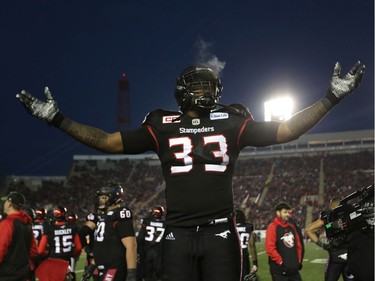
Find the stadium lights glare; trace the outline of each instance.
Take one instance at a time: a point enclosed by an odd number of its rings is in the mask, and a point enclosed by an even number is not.
[[[294,102],[293,101],[290,97],[280,97],[282,98],[278,98],[267,101],[264,104],[264,111],[265,121],[281,121],[288,120],[292,115]]]

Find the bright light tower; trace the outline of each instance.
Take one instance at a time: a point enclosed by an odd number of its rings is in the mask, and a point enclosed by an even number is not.
[[[292,115],[294,102],[293,101],[290,97],[279,97],[281,98],[276,98],[265,102],[264,105],[265,112],[264,110],[265,121],[283,121],[289,119]]]

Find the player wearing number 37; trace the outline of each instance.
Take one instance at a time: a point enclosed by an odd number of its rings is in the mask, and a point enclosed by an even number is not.
[[[281,122],[256,122],[247,107],[237,104],[230,106],[218,104],[223,87],[217,73],[208,67],[196,65],[186,69],[178,76],[174,92],[180,110],[175,112],[158,109],[149,113],[140,128],[135,130],[110,133],[78,123],[64,116],[59,109],[49,89],[45,87],[46,103],[23,91],[16,96],[30,114],[56,127],[81,142],[98,150],[109,153],[139,154],[148,151],[155,151],[160,160],[166,183],[166,228],[162,244],[162,280],[239,281],[241,274],[241,252],[233,218],[232,176],[235,164],[241,150],[247,146],[259,147],[288,142],[294,140],[313,127],[338,103],[357,88],[362,78],[365,67],[358,61],[347,74],[341,76],[341,65],[336,63],[326,93],[313,105],[297,113],[288,120]]]

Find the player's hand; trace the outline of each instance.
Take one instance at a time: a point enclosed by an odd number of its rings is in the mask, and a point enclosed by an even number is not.
[[[251,273],[248,275],[244,276],[244,279],[242,280],[246,281],[259,280],[259,279],[255,272],[252,273]]]
[[[330,243],[327,241],[318,240],[316,243],[319,247],[321,247],[326,250],[329,250],[331,247]]]
[[[42,101],[33,96],[24,90],[21,91],[21,93],[17,94],[16,97],[22,104],[30,114],[39,119],[51,124],[55,116],[59,111],[57,104],[52,95],[48,87],[45,87],[44,93],[46,97],[46,101]]]
[[[250,272],[252,273],[256,273],[258,271],[258,267],[255,265],[253,265]]]
[[[341,76],[341,66],[339,62],[335,64],[332,76],[330,82],[329,87],[329,91],[335,96],[332,98],[336,98],[336,104],[342,99],[354,91],[359,85],[362,79],[363,75],[365,71],[365,66],[358,61],[350,70],[347,74]]]
[[[80,281],[86,281],[90,279],[96,267],[94,264],[89,264],[88,266],[82,275]]]

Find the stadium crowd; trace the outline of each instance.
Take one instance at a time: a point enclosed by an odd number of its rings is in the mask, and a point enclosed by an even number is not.
[[[243,209],[256,229],[265,229],[274,216],[273,208],[278,202],[287,201],[293,208],[293,216],[302,228],[318,216],[322,206],[327,206],[331,197],[347,195],[359,188],[371,184],[374,180],[374,172],[373,151],[362,151],[341,154],[321,153],[263,158],[239,158],[233,179],[233,187],[234,201],[237,208]],[[27,197],[30,207],[50,209],[58,204],[67,208],[68,212],[77,214],[80,219],[84,219],[87,213],[94,211],[94,197],[95,189],[109,181],[117,182],[123,186],[125,191],[124,201],[134,212],[135,223],[147,214],[150,207],[157,205],[165,206],[164,195],[164,183],[160,166],[155,164],[155,160],[146,159],[136,160],[123,159],[115,161],[109,158],[102,160],[74,160],[66,181],[45,180],[37,189],[31,188],[23,180],[15,180],[8,183],[2,193],[6,194],[11,191],[19,191]],[[312,207],[312,212],[308,217],[307,210],[308,206]]]
[[[72,227],[72,232],[81,234],[91,214],[98,211],[98,195],[97,190],[111,182],[115,182],[124,189],[124,193],[116,193],[132,211],[131,219],[127,224],[134,225],[136,234],[130,230],[130,238],[137,236],[138,252],[138,259],[143,261],[138,266],[137,273],[133,270],[138,280],[158,280],[158,235],[149,236],[151,228],[164,233],[163,213],[165,204],[164,193],[165,186],[160,166],[154,158],[137,159],[87,158],[73,161],[67,180],[56,179],[42,180],[40,186],[35,187],[30,182],[15,178],[6,185],[2,193],[9,194],[15,191],[23,194],[27,198],[24,210],[45,210],[43,221],[51,217],[51,224],[54,229],[64,229]],[[266,230],[275,218],[274,208],[281,202],[288,202],[287,206],[292,206],[289,214],[302,232],[311,222],[319,217],[321,210],[328,206],[330,198],[337,196],[342,198],[353,192],[374,182],[374,150],[364,150],[345,153],[331,153],[325,152],[254,158],[243,157],[239,159],[233,178],[233,192],[235,208],[243,212],[251,226],[251,235],[259,242],[259,234],[256,230]],[[74,262],[61,264],[65,272],[68,265],[69,280],[75,280]],[[87,254],[88,266],[92,254],[86,239],[81,237],[83,246]],[[86,266],[83,280],[88,280],[97,273]],[[38,277],[51,272],[41,270],[52,266],[37,266],[40,271],[30,272]],[[44,236],[44,244],[39,242],[38,252],[44,253],[48,232]],[[80,254],[81,246],[65,260],[76,259]],[[118,201],[113,201],[113,209],[121,208]],[[50,256],[45,262],[55,262],[54,256]],[[150,258],[154,259],[152,268],[148,266]],[[304,236],[301,240],[302,245],[308,237]],[[96,225],[94,220],[92,226],[92,232]],[[257,268],[256,256],[253,265]],[[78,233],[74,227],[81,229]],[[52,265],[56,269],[57,263]],[[47,278],[40,281],[51,280]],[[256,270],[251,272],[256,275]],[[72,226],[72,222],[78,226]]]

